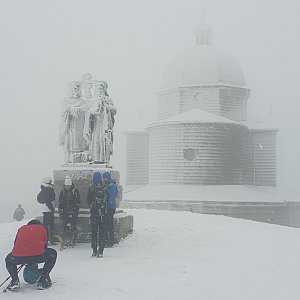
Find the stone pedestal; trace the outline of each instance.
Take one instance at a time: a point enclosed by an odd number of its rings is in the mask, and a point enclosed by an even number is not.
[[[108,167],[100,165],[94,164],[67,164],[63,165],[61,169],[53,171],[53,178],[55,193],[56,194],[55,205],[56,209],[58,206],[58,201],[59,195],[65,179],[66,175],[70,176],[74,184],[75,188],[79,190],[80,196],[81,208],[88,208],[87,201],[87,195],[89,186],[92,184],[92,179],[93,173],[98,172],[102,173],[109,172],[112,178],[116,181],[118,188],[118,193],[116,201],[118,207],[122,197],[122,187],[120,184],[120,176],[118,171]]]
[[[108,171],[116,182],[118,187],[118,193],[116,201],[118,207],[122,197],[122,187],[120,184],[120,176],[118,171],[105,165],[87,164],[67,164],[62,166],[62,168],[53,172],[53,179],[56,197],[55,202],[55,219],[54,234],[60,234],[63,230],[62,223],[57,211],[58,209],[59,197],[66,175],[70,176],[75,187],[80,193],[80,208],[78,220],[77,242],[91,242],[90,213],[87,203],[87,195],[89,186],[92,184],[92,179],[93,173],[98,172],[103,173]],[[116,213],[114,217],[115,238],[119,241],[133,231],[133,217],[122,210],[117,209]]]
[[[129,234],[133,233],[133,216],[127,213],[121,209],[117,209],[116,213],[114,216],[114,231],[115,239],[119,241],[124,238]],[[89,210],[85,209],[80,209],[80,213],[78,219],[78,224],[77,228],[78,228],[76,236],[76,241],[80,243],[91,243],[90,217]],[[56,210],[55,214],[54,225],[54,230],[53,234],[58,242],[59,236],[63,232],[63,228],[61,220]],[[35,218],[43,222],[43,216],[39,216]]]

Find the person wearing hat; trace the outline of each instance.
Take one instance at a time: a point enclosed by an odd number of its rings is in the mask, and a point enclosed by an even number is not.
[[[58,211],[63,223],[64,230],[67,230],[69,228],[75,232],[76,232],[76,228],[78,216],[80,205],[80,195],[79,191],[75,188],[71,178],[68,174],[65,178],[64,183],[59,196],[59,204]]]
[[[89,188],[87,198],[87,202],[90,208],[91,218],[90,216],[91,228],[91,236],[92,240],[91,243],[91,247],[93,251],[92,253],[92,257],[102,257],[105,245],[106,228],[107,208],[107,188],[102,179],[102,174],[96,171],[93,175],[93,184]],[[98,243],[99,246],[97,250]]]
[[[47,177],[46,177],[42,179],[41,190],[37,196],[37,200],[41,205],[43,216],[43,225],[47,228],[48,232],[49,242],[50,244],[55,245],[56,244],[53,237],[54,219],[54,213],[55,209],[54,208],[53,203],[55,200],[55,193],[51,178]]]
[[[38,220],[34,219],[19,228],[15,239],[12,251],[7,256],[5,260],[7,270],[11,277],[11,281],[6,290],[12,291],[20,288],[20,282],[18,276],[18,272],[17,265],[23,265],[25,264],[30,265],[40,263],[45,263],[41,271],[41,275],[37,282],[37,289],[45,289],[51,286],[51,280],[49,274],[53,268],[56,262],[57,254],[56,250],[51,248],[47,248],[48,243],[47,230]]]

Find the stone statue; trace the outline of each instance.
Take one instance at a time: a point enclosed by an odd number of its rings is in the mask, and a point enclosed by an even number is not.
[[[61,117],[60,140],[60,145],[64,145],[65,159],[66,163],[109,163],[110,157],[113,153],[113,129],[115,121],[115,115],[117,111],[112,100],[108,94],[108,82],[92,80],[92,75],[88,73],[81,76],[81,81],[74,81],[69,84],[69,96],[64,100]]]
[[[63,145],[65,154],[65,159],[66,163],[75,163],[84,162],[88,161],[88,146],[86,141],[83,136],[83,132],[85,119],[85,111],[86,101],[82,99],[80,94],[81,88],[81,83],[77,81],[69,83],[69,96],[64,100],[63,105],[61,117],[60,138],[60,145]]]
[[[106,82],[102,81],[94,81],[95,88],[95,92],[92,100],[88,104],[89,109],[87,110],[85,118],[84,136],[89,146],[89,150],[90,158],[93,162],[100,163],[109,163],[110,159],[110,156],[113,152],[113,136],[114,116],[117,110],[116,109],[111,98],[108,97],[108,86]]]

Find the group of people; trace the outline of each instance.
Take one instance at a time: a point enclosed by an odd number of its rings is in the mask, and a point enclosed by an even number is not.
[[[66,230],[68,226],[75,232],[78,215],[80,204],[80,198],[79,191],[75,189],[74,185],[70,176],[66,176],[62,189],[59,196],[59,207],[58,211],[63,225],[64,230]],[[53,234],[54,222],[54,215],[55,209],[53,203],[55,200],[55,193],[51,178],[47,177],[42,179],[41,190],[37,196],[37,200],[40,204],[42,209],[43,217],[43,225],[47,228],[48,232],[48,236],[49,244],[54,245],[56,244]]]
[[[57,254],[56,250],[48,246],[55,243],[53,236],[54,218],[54,208],[53,203],[55,199],[55,193],[51,178],[44,178],[41,186],[41,190],[37,196],[38,202],[42,205],[43,217],[43,224],[37,220],[32,220],[26,225],[21,226],[17,233],[12,251],[7,256],[5,260],[7,269],[12,280],[6,289],[13,290],[20,288],[20,284],[18,275],[17,265],[32,265],[40,263],[44,263],[43,267],[40,271],[40,275],[37,281],[37,285],[38,289],[44,289],[51,286],[51,280],[49,275],[56,262]],[[103,257],[104,247],[111,246],[116,242],[114,235],[113,217],[116,209],[116,199],[118,191],[116,183],[111,177],[109,172],[102,173],[94,172],[92,179],[92,183],[88,189],[87,202],[90,208],[91,236],[92,257]],[[59,202],[58,211],[61,218],[64,230],[76,230],[78,216],[80,204],[80,192],[75,188],[70,176],[66,176],[59,197]]]

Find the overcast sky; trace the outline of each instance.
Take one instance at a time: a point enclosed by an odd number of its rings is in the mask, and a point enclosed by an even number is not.
[[[20,202],[25,204],[35,201],[42,176],[48,176],[63,163],[62,149],[58,145],[59,121],[61,100],[66,96],[68,82],[79,79],[82,73],[91,72],[95,79],[108,81],[110,94],[118,109],[116,128],[115,154],[112,160],[113,166],[121,171],[121,177],[125,177],[125,140],[122,130],[132,128],[135,123],[147,122],[156,117],[157,93],[162,74],[169,61],[194,45],[194,30],[200,22],[202,6],[206,7],[206,18],[213,28],[213,44],[226,50],[238,59],[243,69],[251,94],[249,101],[250,113],[268,114],[270,105],[280,127],[278,138],[278,178],[280,186],[296,188],[298,184],[299,155],[300,151],[299,132],[300,125],[299,108],[300,33],[300,0],[277,1],[273,0],[231,0],[223,1],[175,0],[81,1],[45,0],[2,0],[0,13],[0,76],[1,116],[0,120],[1,140],[1,175],[0,202],[8,204],[0,216],[7,212],[9,219],[15,205]]]

